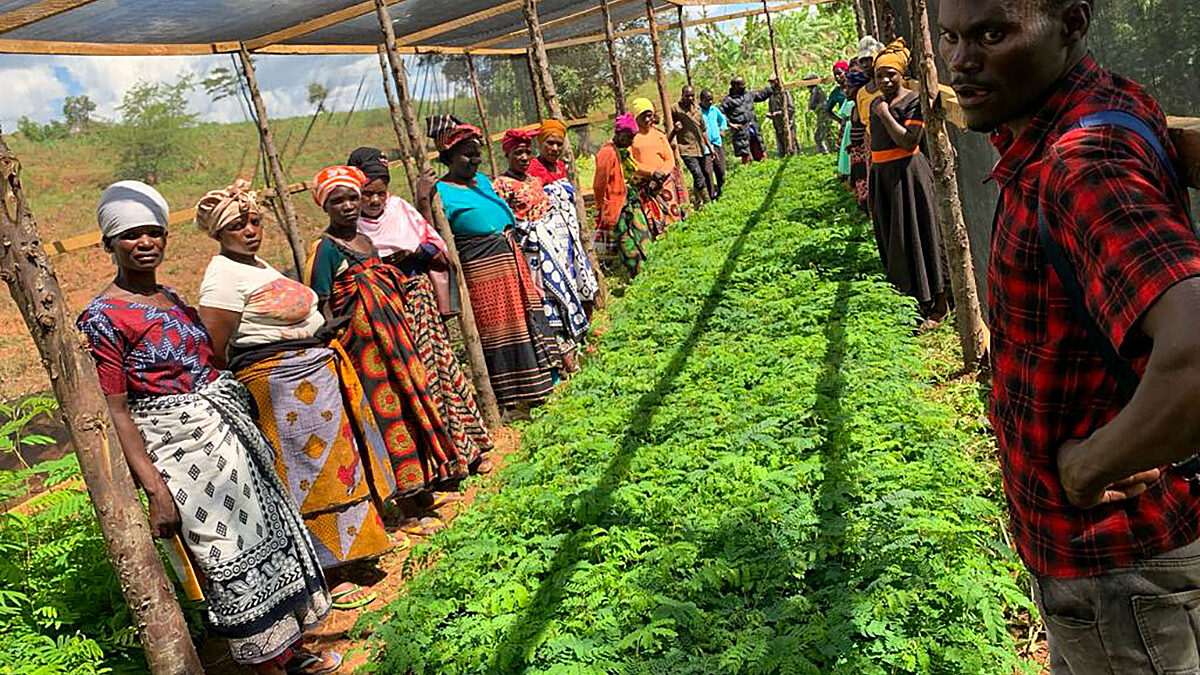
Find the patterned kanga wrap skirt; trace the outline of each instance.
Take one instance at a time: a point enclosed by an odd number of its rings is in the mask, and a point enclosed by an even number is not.
[[[335,340],[332,347],[313,347],[283,351],[237,371],[237,379],[247,387],[256,402],[258,424],[274,449],[274,469],[303,515],[324,570],[357,560],[376,558],[392,548],[380,514],[383,503],[397,491],[387,452],[387,448],[350,359]]]
[[[251,403],[247,390],[227,373],[195,393],[149,397],[131,401],[131,415],[146,443],[146,450],[173,493],[181,521],[182,540],[203,576],[202,586],[207,602],[206,619],[212,633],[228,639],[234,660],[243,664],[260,664],[283,654],[329,612],[331,603],[319,561],[302,516],[273,470],[274,451],[249,415]]]

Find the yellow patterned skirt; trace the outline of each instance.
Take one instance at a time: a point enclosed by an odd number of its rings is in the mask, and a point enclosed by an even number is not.
[[[238,371],[235,376],[249,389],[256,403],[258,424],[275,450],[275,468],[288,493],[297,505],[310,533],[322,567],[328,569],[357,560],[376,558],[392,547],[381,519],[382,504],[397,491],[385,444],[351,362],[336,342],[330,347],[313,347],[280,352]]]

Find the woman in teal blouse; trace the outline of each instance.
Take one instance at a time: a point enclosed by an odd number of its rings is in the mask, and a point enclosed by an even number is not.
[[[509,409],[526,407],[543,401],[552,391],[554,382],[552,372],[562,359],[549,335],[541,296],[527,263],[512,235],[515,218],[507,203],[496,194],[488,177],[478,172],[482,157],[481,133],[474,126],[461,124],[449,115],[428,119],[428,133],[435,140],[440,160],[449,169],[436,185],[436,190],[454,235],[492,386],[499,404]]]

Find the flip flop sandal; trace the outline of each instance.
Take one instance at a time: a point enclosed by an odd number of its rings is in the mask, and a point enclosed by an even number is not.
[[[447,505],[459,503],[463,501],[463,497],[459,494],[448,492],[433,493],[433,502],[425,509],[430,510],[435,510]]]
[[[324,660],[323,656],[310,652],[302,655],[298,655],[289,662],[285,668],[287,675],[327,675],[339,669],[344,659],[340,653],[331,651],[329,655],[334,661],[334,665],[322,667],[321,665]]]
[[[360,591],[364,589],[359,584],[352,584],[352,586],[345,590],[334,592],[332,590],[330,596],[332,600],[336,601]]]
[[[433,518],[420,518],[422,519],[411,520],[400,526],[399,531],[407,535],[422,537],[427,537],[436,533],[442,524],[440,520]]]
[[[361,608],[373,602],[377,599],[376,593],[372,591],[360,597],[359,599],[350,601],[336,601],[332,603],[332,608],[340,610],[352,610]],[[340,597],[348,597],[348,595],[344,595]],[[361,588],[358,590],[366,590]]]
[[[488,459],[481,459],[473,466],[473,471],[478,474],[485,475],[490,473],[493,471],[494,467],[493,463]]]

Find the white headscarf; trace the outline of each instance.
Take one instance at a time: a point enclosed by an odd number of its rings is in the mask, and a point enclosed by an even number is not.
[[[862,38],[859,43],[859,49],[857,58],[873,57],[884,49],[884,45],[871,35],[867,35]]]
[[[102,195],[97,210],[98,223],[102,236],[107,239],[117,236],[126,231],[142,226],[155,225],[167,230],[169,219],[169,207],[166,201],[156,189],[142,182],[128,180],[115,183],[106,189]]]

